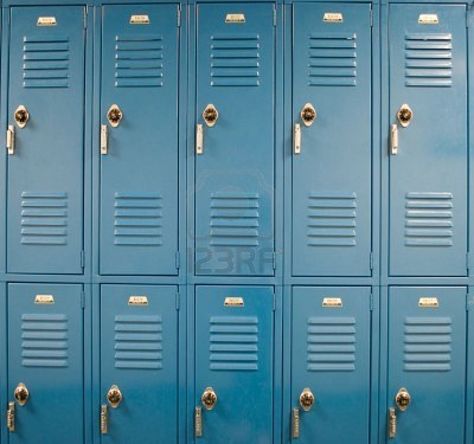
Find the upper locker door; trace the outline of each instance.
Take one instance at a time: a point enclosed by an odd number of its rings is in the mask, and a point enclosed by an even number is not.
[[[101,394],[102,411],[108,409],[108,430],[102,430],[102,444],[128,444],[134,442],[160,444],[171,444],[177,442],[178,430],[178,388],[177,367],[178,359],[177,287],[110,285],[103,285],[101,291]],[[118,399],[114,399],[114,393],[121,393]]]
[[[178,19],[178,4],[149,5],[103,6],[102,53],[101,126],[100,207],[100,273],[105,274],[156,275],[175,275],[178,244],[178,47],[179,38]]]
[[[203,444],[273,444],[273,339],[274,329],[273,316],[274,296],[272,287],[221,287],[203,286],[196,289],[195,366],[195,432],[196,442]]]
[[[292,258],[293,276],[370,276],[372,152],[371,131],[371,8],[369,4],[339,3],[324,4],[296,3],[294,7],[293,28],[293,94],[292,233],[293,245]]]
[[[390,111],[389,122],[394,136],[391,141],[389,202],[390,208],[390,275],[425,275],[461,276],[466,274],[467,230],[467,96],[466,49],[466,8],[462,5],[396,5],[390,5]]]
[[[8,284],[8,390],[9,410],[14,416],[13,428],[9,428],[9,444],[32,444],[42,440],[50,444],[62,444],[66,441],[72,444],[84,444],[83,359],[83,324],[82,285],[40,284]]]
[[[8,114],[7,120],[9,127],[7,214],[7,268],[9,272],[32,273],[78,274],[82,272],[83,222],[84,73],[85,25],[85,8],[76,6],[56,7],[15,7],[10,10],[10,24]]]
[[[395,444],[439,443],[464,443],[465,400],[466,388],[465,376],[466,356],[466,288],[460,287],[420,288],[390,288],[389,308],[388,375],[388,414],[383,417],[390,419],[394,429],[387,425],[387,442]]]
[[[274,4],[229,3],[225,4],[200,4],[197,8],[197,82],[195,186],[195,240],[196,274],[255,275],[273,275],[272,255],[274,248],[274,122],[275,118],[274,81],[275,42]]]

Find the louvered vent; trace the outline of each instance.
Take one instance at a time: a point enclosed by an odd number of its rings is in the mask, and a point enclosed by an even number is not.
[[[140,36],[126,35],[116,36],[115,55],[115,87],[159,87],[163,86],[164,79],[163,66],[163,40],[161,35]]]
[[[354,317],[309,317],[307,324],[307,367],[308,371],[322,371],[326,372],[331,371],[344,371],[349,372],[355,370],[356,354],[356,322]]]
[[[119,369],[145,369],[153,370],[162,369],[163,365],[163,355],[162,318],[159,316],[135,315],[119,315],[115,317],[115,367]]]
[[[162,233],[162,197],[157,193],[115,193],[114,216],[114,244],[124,246],[159,246],[163,244]]]
[[[311,33],[309,39],[308,86],[356,86],[357,82],[357,35],[348,33]]]
[[[26,367],[68,367],[68,319],[66,315],[60,314],[24,314],[22,317],[22,365]]]
[[[67,88],[69,85],[69,60],[70,56],[69,39],[57,37],[53,39],[42,38],[41,40],[30,38],[25,36],[23,48],[23,86],[26,88]]]
[[[446,192],[437,193],[435,192],[411,192],[406,194],[405,242],[405,245],[409,246],[424,247],[424,246],[449,247],[453,245],[453,194]]]
[[[448,33],[435,33],[431,34],[419,33],[411,33],[405,35],[405,85],[411,87],[450,87],[452,84],[452,36]]]
[[[258,34],[240,34],[219,34],[211,36],[211,67],[210,72],[211,80],[211,86],[222,87],[233,87],[231,86],[251,87],[260,86],[260,39]]]
[[[68,215],[67,211],[68,201],[67,193],[22,192],[21,197],[21,243],[27,245],[66,245],[68,233],[67,229],[68,221]]]
[[[350,247],[356,245],[356,235],[357,197],[355,193],[316,193],[314,192],[310,194],[308,204],[308,221],[307,242],[309,246],[322,247]]]
[[[210,244],[214,246],[239,247],[255,247],[259,245],[259,195],[252,193],[235,193],[223,192],[221,193],[213,193],[211,197]]]
[[[209,361],[211,370],[222,371],[257,371],[259,358],[258,351],[258,319],[255,317],[242,317],[221,316],[210,318],[210,344],[209,348],[210,354]]]
[[[408,317],[405,321],[404,329],[405,333],[404,340],[404,368],[406,371],[429,372],[450,371],[451,367],[451,335],[452,331],[451,324],[451,318],[447,317]]]

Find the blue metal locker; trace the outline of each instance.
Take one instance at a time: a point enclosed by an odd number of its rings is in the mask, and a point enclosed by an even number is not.
[[[371,272],[371,256],[372,118],[371,103],[372,69],[371,4],[343,3],[298,3],[293,6],[293,125],[292,194],[292,274],[299,276],[369,276]]]
[[[178,100],[179,4],[136,4],[130,5],[107,5],[102,8],[101,99],[100,230],[100,270],[101,274],[144,275],[177,275],[176,257],[178,246]]]
[[[388,384],[387,427],[388,440],[396,444],[435,443],[464,443],[466,340],[466,312],[467,292],[465,287],[395,287],[390,289],[389,296]]]
[[[275,110],[275,9],[272,3],[215,3],[197,5],[196,62],[197,66],[196,93],[196,144],[194,197],[195,209],[195,273],[201,275],[273,275],[274,228]]]
[[[85,37],[85,8],[77,6],[43,7],[15,7],[10,10],[10,27],[7,134],[8,155],[7,228],[7,271],[19,273],[78,274],[82,272],[83,226],[84,65]]]
[[[272,287],[248,287],[200,286],[196,288],[195,337],[195,401],[194,428],[196,441],[205,444],[241,444],[247,442],[258,444],[273,444],[272,432],[273,428],[273,325],[274,295]]]
[[[371,291],[370,287],[297,287],[293,289],[292,310],[291,398],[292,438],[297,442],[310,444],[315,443],[361,444],[369,442],[370,397]]]
[[[442,5],[430,4],[408,5],[390,4],[389,37],[390,76],[390,122],[391,127],[389,195],[390,253],[389,264],[390,274],[398,276],[465,276],[467,271],[466,255],[467,251],[467,138],[466,7],[462,5]]]
[[[8,284],[8,391],[9,399],[8,412],[9,444],[34,444],[45,441],[49,444],[62,444],[66,441],[72,444],[84,444],[83,359],[83,298],[82,285],[74,284],[18,284]]]
[[[170,444],[177,441],[178,431],[178,353],[177,288],[173,286],[151,286],[103,285],[101,291],[101,379],[100,388],[102,404],[101,413],[102,444],[150,443]]]

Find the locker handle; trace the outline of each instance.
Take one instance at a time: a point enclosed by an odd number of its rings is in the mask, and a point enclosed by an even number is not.
[[[202,415],[202,409],[200,406],[196,406],[198,407],[195,407],[194,418],[194,431],[195,437],[199,438],[203,436]]]
[[[201,124],[197,124],[196,127],[196,154],[201,156],[204,152],[204,142],[203,125]]]
[[[100,420],[100,428],[101,434],[107,434],[108,432],[108,407],[106,404],[102,404],[104,405],[101,405]]]
[[[396,412],[395,408],[391,407],[390,409],[389,407],[388,429],[388,433],[389,439],[393,439],[396,437],[397,429],[397,419]]]
[[[301,125],[297,122],[294,127],[294,133],[293,137],[294,145],[294,154],[297,155],[301,153]]]
[[[13,125],[9,125],[7,130],[6,137],[6,146],[8,155],[14,155],[15,153],[15,128]]]
[[[293,408],[292,411],[292,439],[298,439],[300,436],[300,413],[299,408]]]
[[[391,125],[390,144],[390,151],[391,155],[397,155],[398,153],[399,139],[398,125],[397,124],[393,124]]]
[[[101,125],[100,144],[100,149],[101,155],[107,155],[108,153],[108,126],[103,124]]]
[[[15,402],[9,402],[8,404],[7,417],[7,428],[9,432],[15,432],[15,416],[16,418],[15,409]]]

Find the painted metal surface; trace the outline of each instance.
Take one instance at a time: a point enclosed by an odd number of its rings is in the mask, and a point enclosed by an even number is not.
[[[108,152],[100,156],[100,270],[101,274],[124,275],[177,275],[176,255],[178,248],[178,106],[179,6],[175,4],[149,5],[106,5],[102,9],[101,123],[108,128]],[[116,127],[108,121],[107,117],[110,107],[116,103],[122,113],[122,119]]]
[[[197,9],[196,62],[197,66],[195,124],[202,125],[203,137],[203,153],[195,155],[195,181],[194,188],[195,216],[195,274],[202,275],[256,276],[273,275],[274,227],[275,145],[274,107],[275,99],[275,33],[274,8],[272,4],[257,3],[253,4],[231,3],[227,4],[198,4]],[[202,115],[206,107],[211,104],[218,110],[218,118],[213,127],[208,127]]]
[[[15,152],[7,156],[8,179],[7,202],[7,271],[17,273],[82,274],[83,222],[84,71],[84,25],[85,11],[82,6],[63,7],[15,7],[10,10],[10,30],[8,92],[8,115],[4,117],[15,130]],[[19,127],[14,118],[15,111],[21,104],[29,111],[29,119],[24,128]]]
[[[66,440],[73,444],[80,444],[84,442],[83,341],[83,293],[81,284],[23,284],[8,284],[8,401],[15,401],[13,397],[14,391],[18,384],[22,383],[29,389],[30,397],[25,405],[21,406],[16,402],[16,412],[15,431],[9,433],[9,444],[28,444],[38,442],[38,437],[52,444],[62,444]]]
[[[194,401],[196,406],[202,406],[201,397],[206,388],[212,388],[218,397],[215,408],[209,411],[202,407],[202,437],[195,438],[195,443],[212,444],[225,443],[234,444],[249,442],[261,444],[272,444],[273,414],[273,369],[274,295],[273,288],[266,287],[197,286],[195,297],[195,364]]]
[[[103,285],[101,291],[101,381],[100,385],[101,403],[108,406],[108,433],[102,436],[102,443],[168,443],[177,442],[178,424],[178,338],[177,287],[171,286]],[[117,408],[110,408],[106,395],[112,385],[117,385],[123,393],[123,400]]]
[[[301,127],[301,153],[292,152],[292,274],[296,276],[367,276],[371,274],[370,256],[371,252],[372,152],[371,72],[372,68],[371,47],[371,4],[334,3],[330,5],[322,3],[296,3],[293,8],[293,124]],[[306,126],[301,114],[306,103],[312,104],[317,115],[311,126]]]

